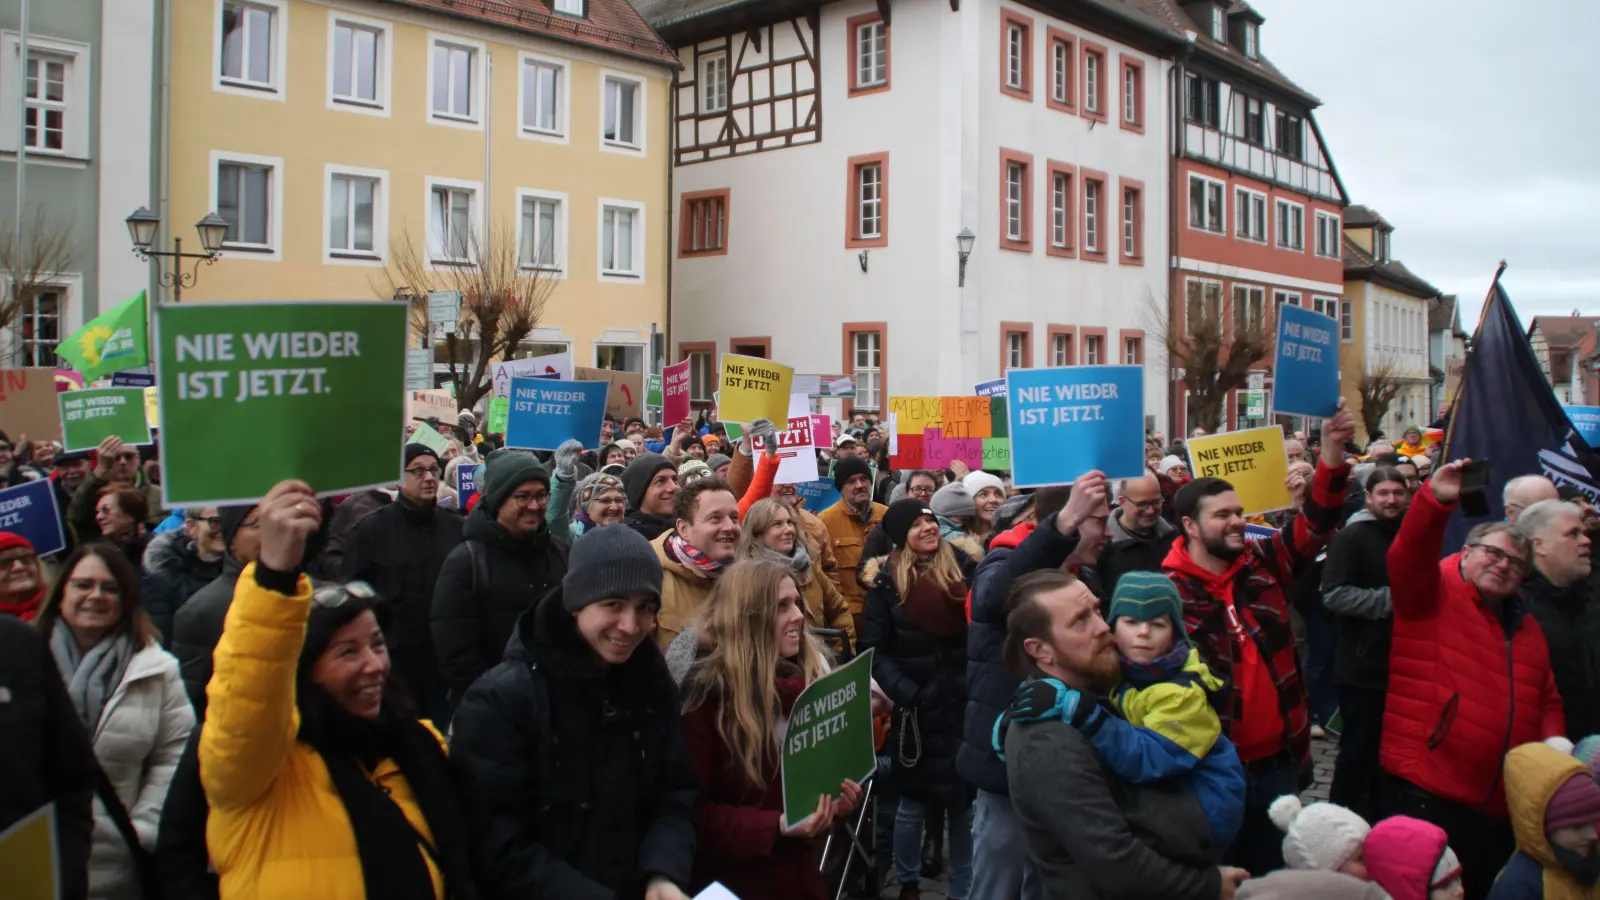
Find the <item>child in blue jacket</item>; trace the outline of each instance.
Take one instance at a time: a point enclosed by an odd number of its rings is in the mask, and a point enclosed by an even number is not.
[[[1122,664],[1122,679],[1105,700],[1122,716],[1107,715],[1101,706],[1056,679],[1040,678],[1024,682],[1011,709],[995,723],[996,751],[1003,753],[1003,729],[1008,720],[1060,718],[1079,728],[1090,739],[1100,759],[1126,783],[1141,784],[1182,777],[1199,800],[1211,829],[1214,853],[1219,859],[1233,843],[1242,825],[1246,784],[1243,767],[1230,741],[1222,733],[1220,719],[1208,702],[1208,694],[1221,688],[1224,682],[1210,672],[1190,643],[1183,623],[1181,598],[1169,578],[1160,573],[1130,572],[1119,578],[1108,613]]]

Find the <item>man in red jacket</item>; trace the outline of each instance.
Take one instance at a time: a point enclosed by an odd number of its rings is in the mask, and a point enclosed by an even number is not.
[[[1501,778],[1504,757],[1512,747],[1564,734],[1564,715],[1543,632],[1517,595],[1529,562],[1529,541],[1516,527],[1504,522],[1482,523],[1470,530],[1463,551],[1434,564],[1461,489],[1461,470],[1467,459],[1444,465],[1415,497],[1387,557],[1395,622],[1380,764],[1389,776],[1385,812],[1427,820],[1445,829],[1463,864],[1468,900],[1483,898],[1514,848]]]
[[[1337,414],[1324,425],[1321,458],[1301,508],[1284,529],[1267,541],[1246,541],[1242,503],[1230,483],[1210,476],[1194,480],[1179,490],[1175,506],[1184,537],[1176,542],[1162,564],[1183,597],[1185,625],[1204,663],[1228,682],[1218,709],[1225,729],[1246,768],[1247,792],[1243,827],[1224,861],[1258,876],[1282,867],[1281,834],[1268,815],[1269,805],[1283,794],[1299,794],[1310,745],[1306,688],[1299,668],[1286,598],[1289,585],[1312,565],[1339,524],[1350,469],[1340,450],[1354,433],[1354,417],[1341,400]]]

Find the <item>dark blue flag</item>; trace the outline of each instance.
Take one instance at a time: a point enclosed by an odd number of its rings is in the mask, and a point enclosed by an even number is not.
[[[1573,426],[1541,370],[1531,344],[1497,276],[1479,323],[1453,408],[1445,453],[1446,461],[1468,458],[1489,460],[1489,480],[1485,493],[1491,512],[1484,522],[1504,518],[1502,491],[1507,481],[1525,474],[1544,474],[1559,486],[1571,485],[1594,499],[1600,495],[1600,466]],[[1445,556],[1460,549],[1471,524],[1460,513],[1453,518],[1442,549]]]

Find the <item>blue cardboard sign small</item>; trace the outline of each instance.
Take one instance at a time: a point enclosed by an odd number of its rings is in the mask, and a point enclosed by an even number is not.
[[[554,450],[567,440],[576,439],[589,449],[598,447],[610,383],[603,381],[571,381],[518,377],[512,377],[505,439],[507,447],[518,449]]]
[[[65,549],[66,543],[60,511],[57,505],[53,481],[41,479],[0,491],[0,530],[15,533],[27,539],[33,546],[36,553],[42,557]]]
[[[456,488],[458,496],[457,508],[465,510],[473,497],[478,494],[477,479],[482,464],[462,464],[457,467],[456,476]]]
[[[1142,476],[1144,469],[1144,407],[1142,366],[1081,366],[1009,371],[1007,375],[1008,408],[1013,476],[1017,488],[1068,484],[1087,471],[1100,470],[1112,479]]]
[[[1278,414],[1328,418],[1336,414],[1340,392],[1340,377],[1338,343],[1338,322],[1328,315],[1285,304],[1280,306],[1273,380],[1272,410]]]
[[[980,383],[974,386],[974,394],[979,397],[1007,397],[1006,379],[1002,378]]]
[[[804,508],[813,514],[820,513],[824,510],[836,504],[841,498],[841,493],[836,489],[832,479],[821,479],[814,481],[796,484],[798,495],[805,500]]]
[[[156,385],[156,377],[152,372],[135,369],[111,373],[111,387],[151,387]]]
[[[1584,406],[1566,405],[1564,409],[1577,432],[1591,448],[1600,448],[1600,406]]]

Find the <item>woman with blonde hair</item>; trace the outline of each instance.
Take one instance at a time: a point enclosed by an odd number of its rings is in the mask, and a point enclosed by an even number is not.
[[[815,858],[816,843],[829,833],[836,818],[847,817],[860,802],[861,788],[852,781],[842,782],[839,799],[821,795],[814,815],[785,828],[779,747],[795,702],[806,687],[831,669],[821,642],[806,629],[801,592],[793,568],[768,560],[741,560],[724,572],[696,621],[704,654],[694,662],[685,681],[684,737],[699,781],[698,817],[699,829],[694,880],[695,891],[718,881],[738,896],[786,900],[824,900],[828,894]]]
[[[799,530],[800,524],[796,513],[776,499],[766,498],[754,503],[743,518],[738,558],[768,560],[789,567],[801,592],[807,627],[843,630],[853,646],[856,639],[854,624],[848,605],[831,580],[819,571]]]
[[[931,507],[916,499],[905,499],[891,505],[881,524],[894,548],[890,554],[864,562],[860,581],[868,588],[861,647],[875,649],[872,674],[896,706],[894,729],[888,740],[894,765],[893,778],[901,794],[895,825],[895,866],[902,900],[919,898],[923,824],[935,809],[945,810],[949,827],[949,897],[966,900],[971,879],[971,813],[974,790],[957,775],[955,761],[962,738],[966,700],[967,626],[965,603],[969,582],[983,551],[972,537],[941,538],[939,521]]]

